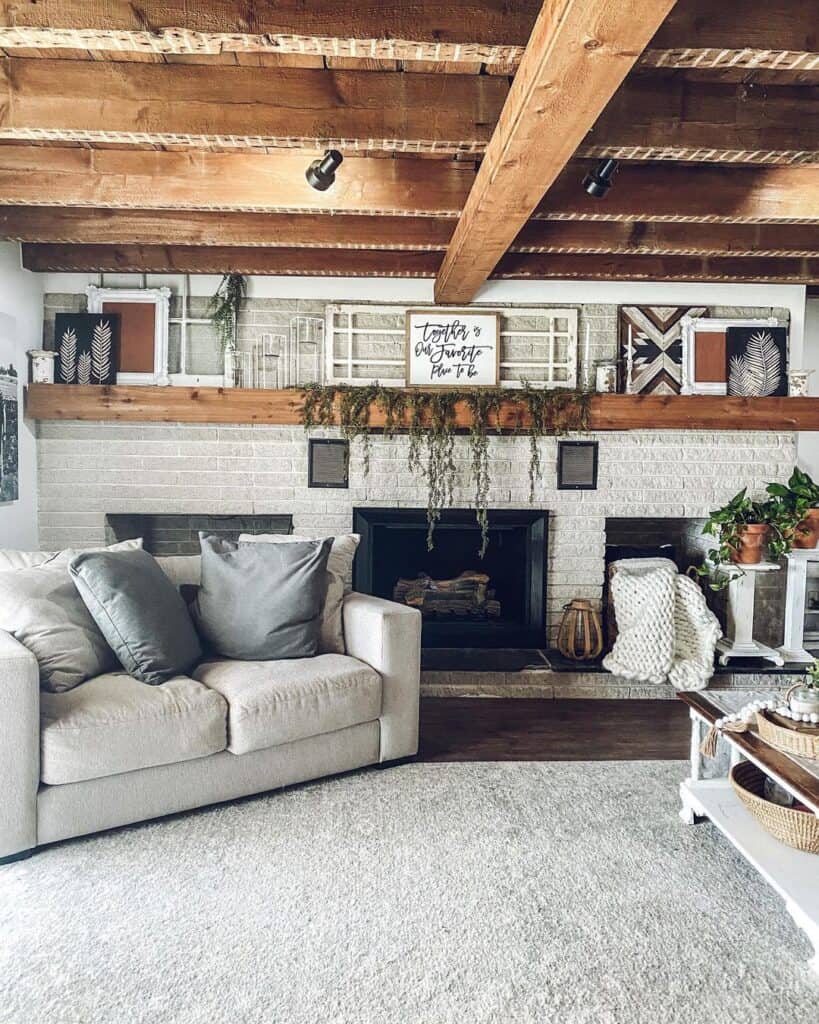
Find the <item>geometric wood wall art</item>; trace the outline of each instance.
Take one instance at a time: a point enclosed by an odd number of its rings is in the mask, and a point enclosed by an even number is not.
[[[682,382],[682,320],[683,316],[700,317],[706,313],[705,307],[647,306],[621,306],[619,310],[619,353],[624,391],[633,394],[680,394]],[[629,340],[632,347],[629,354]]]
[[[55,382],[60,384],[107,385],[116,383],[119,340],[119,316],[115,314],[59,313],[55,319],[55,343],[56,347]]]
[[[783,327],[729,327],[726,333],[727,340],[726,351],[729,395],[752,397],[787,396],[787,330]]]

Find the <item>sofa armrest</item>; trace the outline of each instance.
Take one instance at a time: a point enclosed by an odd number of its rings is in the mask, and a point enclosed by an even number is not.
[[[381,722],[381,762],[413,755],[417,752],[420,680],[421,614],[415,609],[383,599],[352,592],[344,599],[343,612],[345,640],[348,653],[371,666],[381,675],[383,690]]]
[[[40,774],[39,669],[35,656],[7,632],[0,630],[0,782],[3,788],[0,803],[0,859],[31,849],[37,845],[37,796]]]

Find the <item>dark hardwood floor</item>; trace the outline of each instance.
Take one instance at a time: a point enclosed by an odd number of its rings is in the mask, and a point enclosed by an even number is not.
[[[418,759],[422,761],[608,760],[687,759],[690,736],[688,710],[682,702],[675,700],[564,700],[469,698],[426,698],[421,701],[420,747]]]

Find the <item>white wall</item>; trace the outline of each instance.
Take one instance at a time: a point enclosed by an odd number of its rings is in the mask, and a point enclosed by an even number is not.
[[[792,360],[792,365],[796,368],[812,369],[815,371],[810,380],[810,395],[819,396],[819,298],[811,298],[807,300],[806,307],[803,358],[801,365]],[[815,480],[819,481],[819,432],[800,433],[798,440],[798,460],[800,467],[809,473]]]
[[[41,346],[43,302],[43,275],[35,274],[21,269],[19,246],[15,243],[0,243],[0,326],[4,333],[10,333],[15,340],[15,365],[22,385],[28,380],[27,351]],[[37,494],[36,449],[33,425],[22,420],[22,389],[20,399],[21,418],[19,444],[20,497],[17,502],[0,505],[0,547],[19,548],[35,548],[37,544]]]

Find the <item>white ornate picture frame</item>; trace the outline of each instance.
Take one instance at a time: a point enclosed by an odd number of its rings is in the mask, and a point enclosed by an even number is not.
[[[725,333],[729,327],[788,326],[774,317],[758,319],[699,317],[684,316],[681,321],[682,327],[681,335],[682,343],[682,372],[681,395],[727,395],[727,371],[726,380],[719,382],[698,380],[696,374],[696,342],[698,333]]]
[[[154,353],[154,372],[118,372],[117,377],[117,384],[160,385],[167,385],[171,383],[168,371],[169,349],[169,317],[171,290],[166,287],[151,289],[128,289],[99,287],[90,284],[86,289],[88,313],[103,313],[105,303],[141,303],[152,304],[156,307],[155,320]]]

